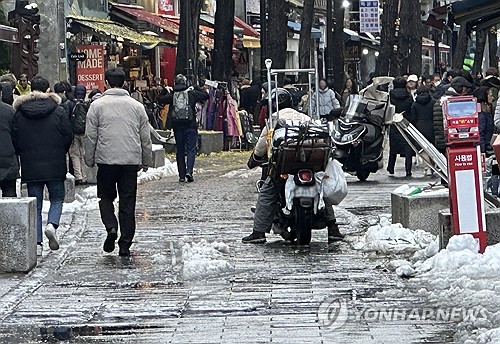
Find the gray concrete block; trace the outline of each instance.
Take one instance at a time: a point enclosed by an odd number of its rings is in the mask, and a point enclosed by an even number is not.
[[[153,165],[152,167],[156,168],[160,167],[165,166],[165,149],[160,145],[153,145],[152,153],[153,157]]]
[[[438,221],[439,211],[443,209],[449,208],[449,197],[445,195],[431,193],[431,194],[422,193],[411,196],[404,196],[392,193],[391,196],[392,220],[393,223],[400,223],[405,227],[414,230],[419,229],[427,231],[435,235],[439,235],[439,228]]]
[[[2,198],[0,201],[0,272],[27,272],[36,266],[37,259],[36,252],[36,245],[37,241],[36,234],[36,198]]]
[[[487,246],[498,244],[500,241],[500,209],[490,209],[492,210],[487,210],[485,215],[486,219],[486,226],[487,238],[486,240]],[[439,216],[439,227],[440,231],[439,236],[439,245],[440,249],[446,248],[450,238],[454,235],[454,231],[452,227],[451,220],[451,212],[448,209],[440,211]]]
[[[86,169],[87,180],[86,180],[88,184],[97,184],[97,177],[98,167],[97,165],[93,167],[92,168],[87,166],[86,165],[87,171]]]
[[[224,136],[223,132],[215,131],[208,131],[204,132],[199,132],[200,140],[200,145],[199,154],[207,154],[219,152],[223,151],[224,145]]]
[[[65,182],[65,196],[64,203],[70,203],[74,202],[76,198],[75,197],[76,192],[75,191],[75,179],[73,175],[68,174],[66,179]],[[49,194],[47,188],[45,188],[44,193],[44,200],[49,200]]]

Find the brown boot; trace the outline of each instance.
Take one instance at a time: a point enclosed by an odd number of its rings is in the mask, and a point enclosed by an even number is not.
[[[338,225],[337,225],[335,221],[334,223],[330,223],[328,226],[328,241],[329,243],[343,240],[345,236],[341,233],[340,233]]]

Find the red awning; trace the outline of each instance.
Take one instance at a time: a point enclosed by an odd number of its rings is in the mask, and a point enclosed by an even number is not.
[[[179,33],[179,24],[172,19],[168,19],[160,15],[149,12],[143,9],[139,8],[135,6],[119,5],[114,5],[113,7],[134,16],[137,20],[146,22],[176,35],[180,34]],[[202,34],[199,38],[200,44],[210,49],[214,48],[214,40],[207,35]],[[199,30],[202,30],[201,26]]]
[[[239,28],[243,29],[243,35],[247,36],[256,37],[260,37],[259,32],[257,31],[251,26],[239,18],[235,16],[234,18],[234,22],[235,26],[239,27]]]

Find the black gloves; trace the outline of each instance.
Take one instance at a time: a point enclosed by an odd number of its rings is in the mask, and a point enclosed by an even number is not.
[[[267,157],[259,157],[252,153],[247,164],[248,168],[251,169],[260,166],[266,162],[267,162]]]

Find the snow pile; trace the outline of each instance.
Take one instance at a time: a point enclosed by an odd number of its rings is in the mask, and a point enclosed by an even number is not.
[[[227,173],[221,176],[221,178],[231,178],[235,179],[238,178],[242,178],[246,179],[253,178],[257,176],[257,180],[261,174],[261,170],[259,169],[254,169],[250,170],[246,169],[238,169],[240,170],[235,170]]]
[[[370,227],[362,240],[358,243],[356,248],[366,252],[377,252],[385,254],[406,254],[416,252],[420,250],[425,249],[435,241],[435,236],[422,230],[412,230],[405,228],[400,224],[392,224],[388,216],[380,216],[380,223]]]
[[[450,191],[446,188],[441,186],[437,186],[435,187],[415,194],[411,196],[413,197],[426,196],[448,196]],[[393,189],[393,193],[398,195],[407,196],[411,193],[417,190],[417,188],[429,188],[429,186],[411,186],[407,184],[400,186],[394,190]]]
[[[229,253],[229,248],[226,244],[219,242],[208,243],[204,239],[198,243],[185,244],[182,248],[183,272],[184,278],[188,280],[198,279],[203,277],[225,273],[234,271],[234,267],[223,257]]]
[[[165,161],[165,166],[157,168],[151,168],[146,172],[141,170],[138,175],[138,184],[142,184],[146,182],[160,180],[167,177],[174,176],[178,174],[177,166],[173,163],[167,159]]]

